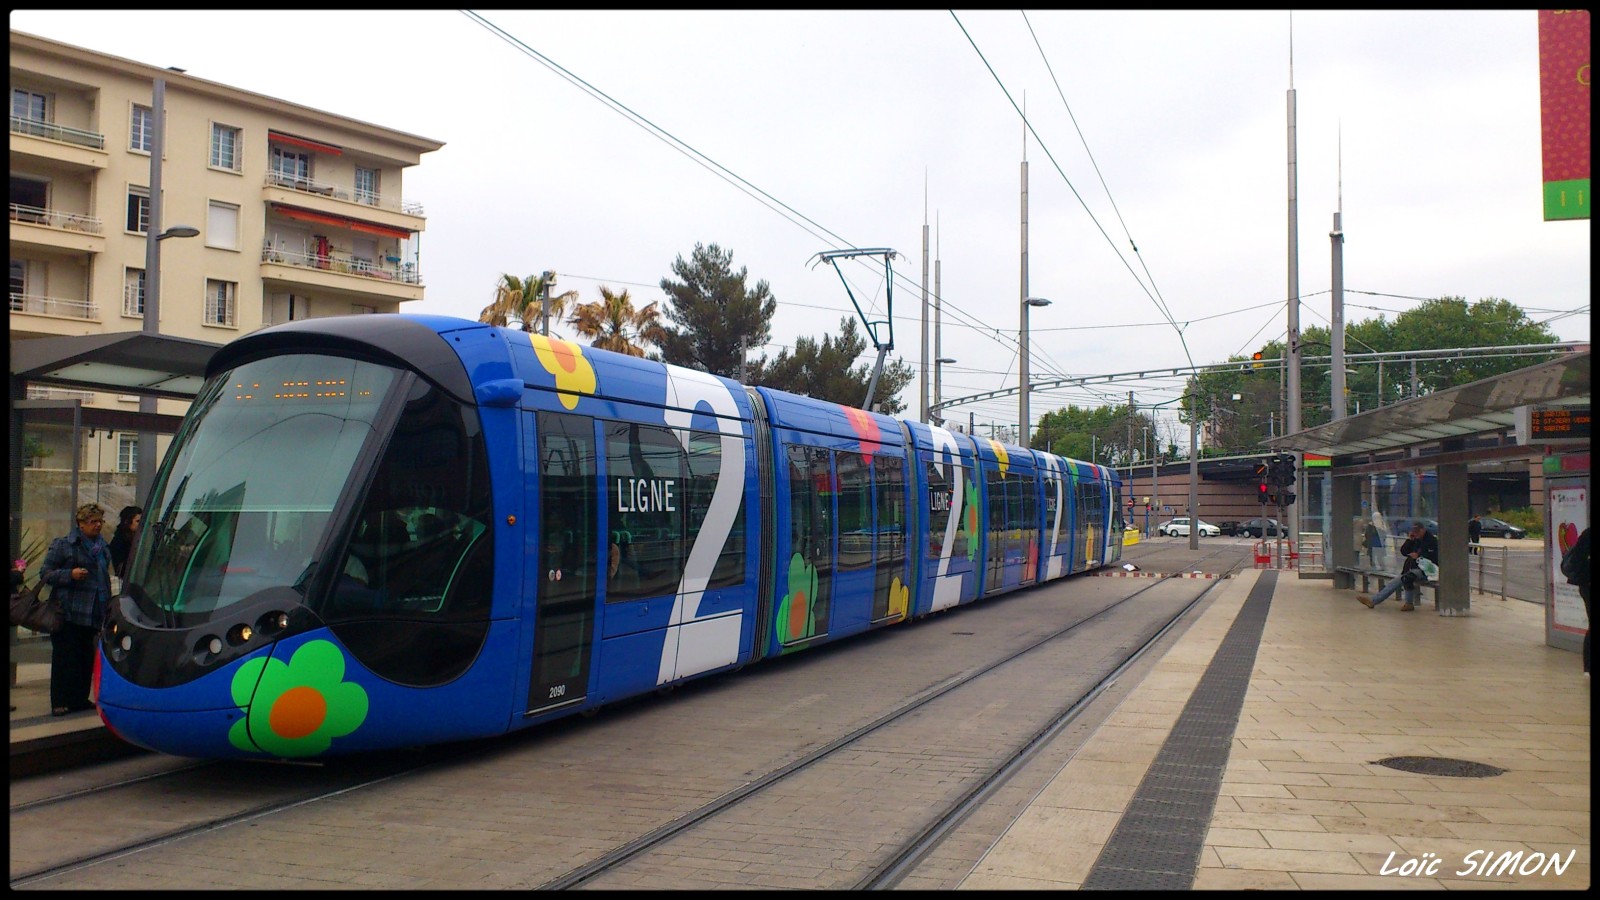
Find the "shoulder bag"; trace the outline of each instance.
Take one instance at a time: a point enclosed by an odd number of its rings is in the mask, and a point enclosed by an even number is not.
[[[60,605],[52,599],[40,595],[45,585],[41,581],[30,588],[21,588],[13,591],[10,601],[10,624],[45,634],[52,634],[59,630],[63,622],[63,615]]]

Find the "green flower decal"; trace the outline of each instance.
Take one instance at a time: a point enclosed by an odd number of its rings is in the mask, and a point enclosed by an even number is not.
[[[818,576],[815,567],[808,563],[801,554],[795,553],[790,559],[788,573],[788,591],[781,601],[778,610],[777,621],[780,643],[786,644],[812,636],[816,627],[814,609],[818,588]]]
[[[964,485],[964,507],[962,513],[962,521],[967,537],[967,555],[969,560],[975,559],[977,551],[978,517],[978,505],[977,484],[969,478]]]
[[[244,663],[231,681],[232,701],[246,714],[230,728],[229,739],[233,746],[248,752],[262,752],[279,757],[312,757],[326,752],[334,739],[354,732],[366,719],[369,707],[367,693],[359,684],[344,682],[345,658],[337,646],[327,640],[313,640],[297,649],[287,664],[278,659],[259,657]]]

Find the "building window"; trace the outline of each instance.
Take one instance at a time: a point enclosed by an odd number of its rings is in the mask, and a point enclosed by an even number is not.
[[[293,185],[302,185],[311,179],[310,154],[285,150],[274,145],[271,149],[271,172],[280,183],[286,182]]]
[[[235,312],[237,283],[208,279],[206,283],[206,296],[204,316],[204,324],[231,327],[236,324]]]
[[[374,306],[358,304],[352,304],[350,310],[350,314],[376,314],[377,310]]]
[[[13,89],[13,103],[12,116],[35,122],[48,122],[48,97],[43,94],[21,89]]]
[[[234,250],[238,249],[238,229],[240,206],[214,201],[210,201],[208,208],[208,215],[206,235],[206,246]]]
[[[212,128],[210,162],[211,167],[235,171],[240,171],[239,146],[240,128],[213,123]]]
[[[123,310],[123,315],[127,316],[142,317],[144,313],[146,289],[145,270],[131,267],[125,269],[125,280]]]
[[[143,187],[129,187],[127,201],[127,214],[125,227],[127,231],[144,234],[148,232],[150,213],[150,199],[148,189]]]
[[[378,199],[378,170],[359,167],[355,168],[355,198],[357,202],[369,205],[377,205]]]
[[[18,259],[13,256],[10,260],[10,285],[9,289],[10,309],[21,310],[26,306],[25,301],[29,293],[29,287],[34,278],[33,271],[36,265],[28,260]]]
[[[130,149],[148,153],[152,151],[153,115],[153,108],[135,104],[132,108],[132,114],[130,130]]]
[[[118,473],[136,473],[138,458],[138,435],[118,435],[117,469]]]

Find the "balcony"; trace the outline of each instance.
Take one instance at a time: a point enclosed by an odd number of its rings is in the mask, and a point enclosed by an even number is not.
[[[269,171],[265,176],[263,186],[263,199],[269,202],[284,204],[349,219],[354,219],[409,233],[421,232],[425,225],[423,204],[401,199],[398,195],[382,194]]]
[[[104,169],[108,163],[104,134],[97,133],[13,115],[10,119],[10,152],[89,169]]]
[[[262,248],[262,278],[286,284],[317,288],[354,299],[380,297],[401,301],[422,299],[423,291],[420,275],[413,264],[395,265],[346,256],[299,253],[267,246]]]
[[[12,203],[9,207],[9,216],[12,227],[9,238],[12,242],[53,249],[83,252],[103,252],[105,248],[104,228],[101,219],[90,215]]]
[[[56,298],[25,294],[10,293],[10,312],[84,320],[99,321],[99,311],[96,305],[87,301]]]

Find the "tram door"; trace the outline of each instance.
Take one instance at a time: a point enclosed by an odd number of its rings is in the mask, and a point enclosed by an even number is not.
[[[586,697],[594,623],[598,567],[598,505],[595,427],[593,418],[541,412],[537,416],[539,562],[533,658],[527,709],[530,714],[576,703]]]

